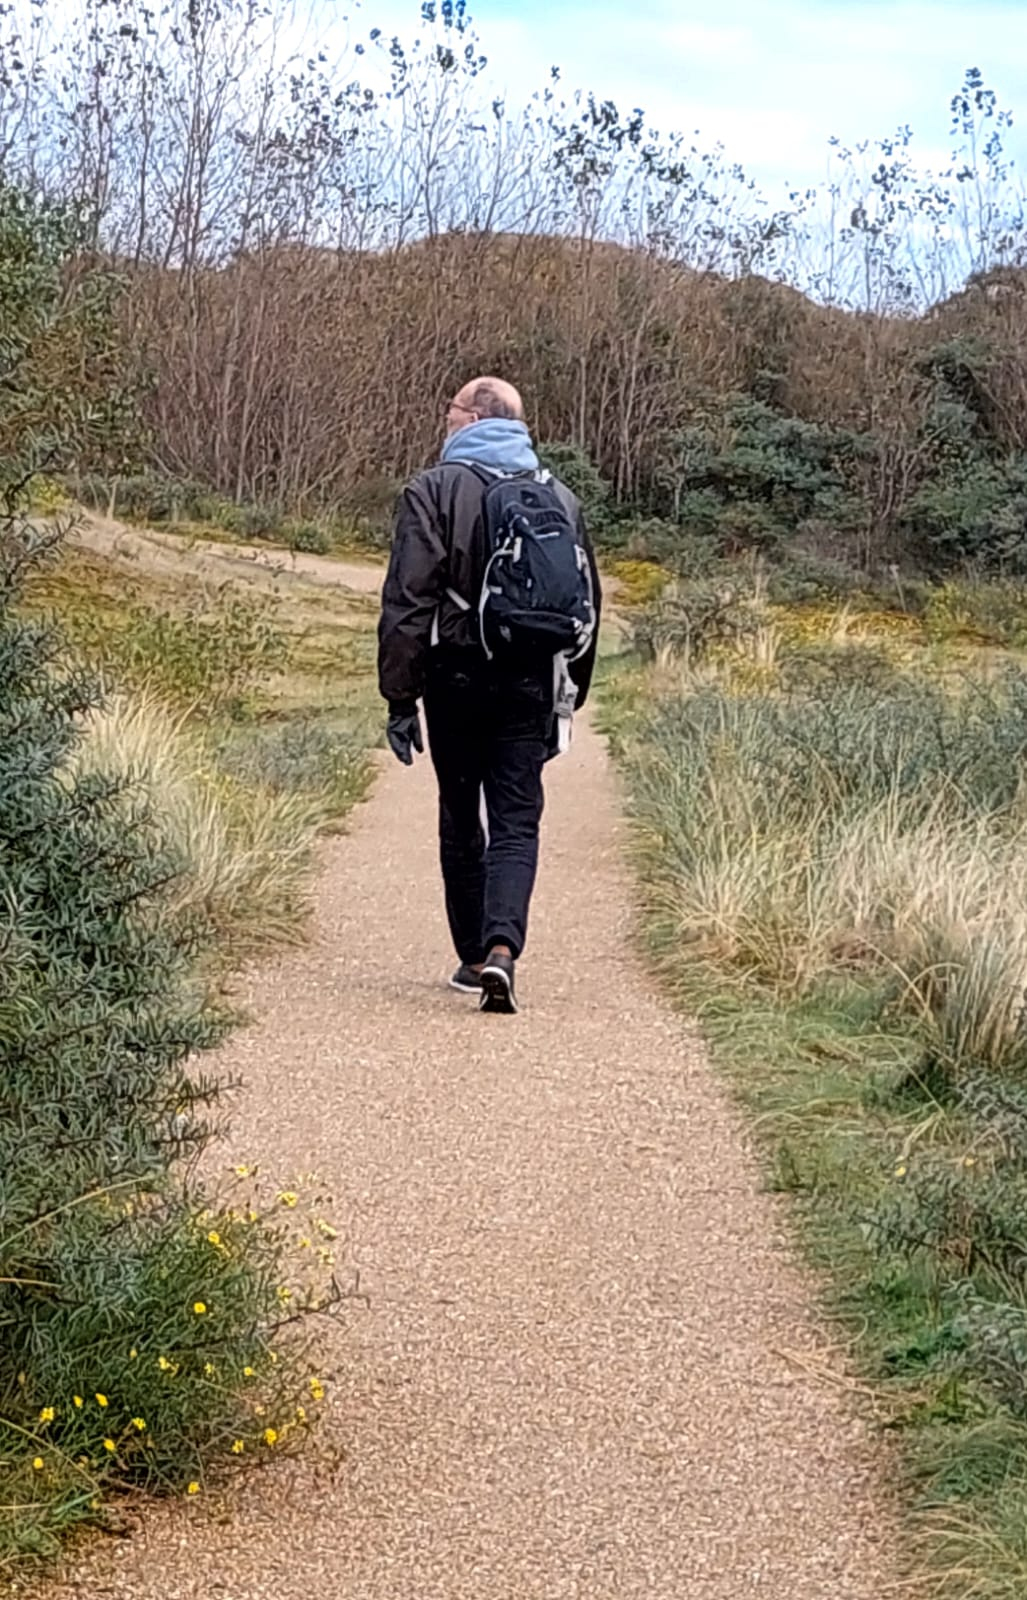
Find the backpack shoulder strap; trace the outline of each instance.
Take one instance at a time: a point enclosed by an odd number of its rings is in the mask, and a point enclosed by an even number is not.
[[[495,472],[478,464],[466,461],[452,463],[468,471],[487,489],[497,482],[503,481],[503,475]]]
[[[526,480],[549,484],[554,482],[551,472],[544,467],[521,472],[506,472],[466,461],[452,463],[469,471],[488,489],[498,484],[513,483]]]
[[[493,485],[504,480],[501,475],[497,475],[470,462],[462,461],[452,464],[462,467],[471,472],[482,486],[486,494]],[[444,596],[463,613],[469,613],[472,609],[471,603],[451,586],[447,586],[444,591]],[[439,607],[436,607],[432,622],[431,644],[433,648],[439,644]]]

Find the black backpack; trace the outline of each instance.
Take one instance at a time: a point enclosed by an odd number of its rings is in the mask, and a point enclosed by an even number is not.
[[[489,477],[484,498],[483,515],[486,545],[486,561],[478,607],[480,639],[489,660],[507,653],[540,660],[564,653],[571,660],[586,653],[595,633],[595,609],[590,563],[565,503],[547,471],[513,476]]]

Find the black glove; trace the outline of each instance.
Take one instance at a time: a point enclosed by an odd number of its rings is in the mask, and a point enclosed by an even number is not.
[[[413,765],[413,751],[423,755],[424,748],[419,714],[415,702],[391,703],[387,727],[388,742],[397,759],[406,766]]]

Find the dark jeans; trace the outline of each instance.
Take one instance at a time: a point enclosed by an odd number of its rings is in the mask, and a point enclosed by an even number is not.
[[[507,945],[516,959],[522,953],[526,939],[529,907],[537,871],[540,822],[543,810],[542,774],[552,719],[552,685],[531,677],[499,677],[477,662],[472,673],[439,664],[431,674],[424,700],[430,747],[439,787],[440,855],[450,930],[461,962],[480,964],[495,945]],[[481,817],[482,795],[487,817],[487,840]]]

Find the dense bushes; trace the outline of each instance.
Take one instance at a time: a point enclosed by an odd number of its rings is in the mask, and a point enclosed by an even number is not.
[[[843,537],[857,522],[858,506],[847,481],[846,466],[859,449],[857,437],[840,430],[788,416],[742,393],[711,399],[697,406],[692,424],[663,442],[659,492],[655,508],[696,535],[716,538],[727,555],[743,549],[771,549],[792,538],[811,518],[830,525]]]
[[[87,719],[105,716],[94,680],[74,666],[55,631],[13,612],[32,537],[7,524],[0,538],[0,1052],[3,1106],[0,1133],[0,1556],[48,1548],[51,1533],[97,1509],[107,1487],[183,1488],[201,1480],[211,1457],[276,1442],[295,1421],[296,1379],[291,1361],[276,1365],[269,1354],[286,1292],[301,1307],[303,1290],[286,1287],[281,1235],[252,1213],[213,1204],[183,1174],[182,1162],[206,1146],[221,1085],[188,1061],[220,1040],[227,1020],[213,1009],[197,979],[197,960],[226,908],[227,880],[241,852],[223,837],[198,850],[194,829],[215,826],[219,807],[194,820],[176,797],[191,783],[180,741],[161,770],[137,739],[136,782],[126,772],[124,739],[111,760]],[[214,876],[196,877],[201,859]]]
[[[891,447],[873,428],[851,429],[789,415],[742,392],[696,400],[690,424],[660,441],[658,467],[644,495],[645,516],[630,504],[616,506],[609,487],[581,451],[550,452],[550,460],[566,465],[568,481],[580,490],[601,546],[686,567],[697,547],[722,560],[758,552],[773,566],[804,569],[820,591],[884,576],[893,561],[935,575],[968,571],[1019,578],[1027,574],[1027,456],[1006,453],[958,393],[957,381],[945,366],[927,363],[919,378],[924,415],[914,434],[898,447]],[[873,526],[882,495],[888,499],[887,525]]]
[[[932,576],[965,571],[1019,578],[1027,572],[1027,457],[1015,426],[1015,397],[1009,396],[1009,362],[1020,338],[1018,321],[997,321],[990,303],[972,297],[965,307],[945,308],[936,338],[927,322],[875,327],[857,388],[804,392],[796,385],[769,382],[758,364],[742,387],[742,372],[694,377],[674,390],[674,405],[632,441],[633,469],[613,477],[615,450],[587,417],[574,442],[558,436],[541,445],[542,460],[578,493],[597,544],[609,551],[676,564],[684,549],[701,543],[724,559],[755,551],[777,566],[798,563],[881,580],[892,566]],[[185,477],[81,475],[72,485],[94,507],[150,523],[184,525],[319,554],[354,541],[378,550],[388,543],[394,498],[401,479],[392,459],[363,463],[349,481],[334,472],[299,502],[276,488],[268,499],[246,502]],[[419,416],[412,416],[405,465],[412,470],[424,461]],[[552,405],[525,383],[529,405],[541,428],[550,430]],[[823,381],[855,385],[850,352]],[[802,339],[815,340],[819,314],[811,306],[795,328]],[[834,319],[819,331],[847,347],[853,328],[843,337]],[[649,270],[625,254],[624,276]],[[678,293],[693,296],[696,287],[682,280]],[[200,455],[188,470],[206,470]]]

